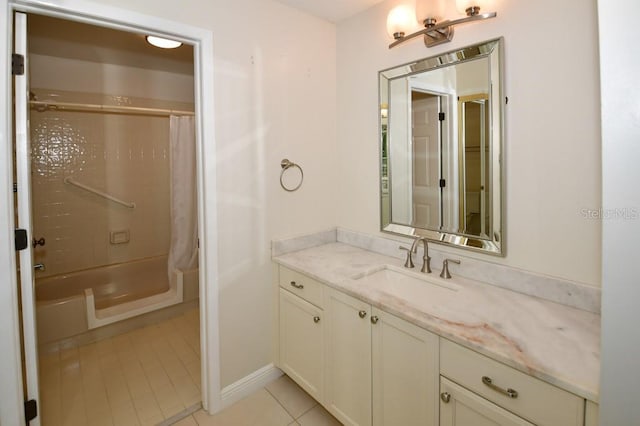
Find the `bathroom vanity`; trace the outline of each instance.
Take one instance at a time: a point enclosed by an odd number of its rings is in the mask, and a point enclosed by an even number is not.
[[[438,278],[439,265],[428,275],[403,268],[401,260],[342,243],[334,242],[275,256],[274,291],[278,293],[277,365],[345,425],[523,425],[597,425],[599,358],[599,315],[456,276],[449,280]]]

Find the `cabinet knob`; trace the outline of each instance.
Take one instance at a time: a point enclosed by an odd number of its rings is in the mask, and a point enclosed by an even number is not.
[[[360,310],[359,313],[358,312],[360,318],[365,318],[367,314],[368,313],[364,310]]]
[[[303,289],[304,287],[304,285],[302,284],[298,284],[294,281],[291,281],[290,284],[293,287],[299,289]]]
[[[313,319],[314,323],[316,323],[320,322],[320,317],[318,316],[314,316]]]
[[[372,324],[377,324],[377,323],[379,320],[380,319],[376,316],[372,316],[371,319],[370,318]]]
[[[449,403],[451,398],[451,396],[448,392],[444,392],[439,396],[441,396],[441,400],[445,403]]]

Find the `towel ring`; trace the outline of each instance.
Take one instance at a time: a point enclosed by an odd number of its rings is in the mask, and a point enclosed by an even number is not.
[[[300,188],[303,182],[304,177],[304,173],[302,169],[298,164],[294,163],[289,160],[285,158],[281,161],[281,165],[282,169],[280,176],[280,183],[283,189],[289,192],[293,192]],[[298,168],[301,174],[300,181],[295,187],[291,188],[286,187],[283,181],[283,177],[286,170],[287,170],[293,167]]]

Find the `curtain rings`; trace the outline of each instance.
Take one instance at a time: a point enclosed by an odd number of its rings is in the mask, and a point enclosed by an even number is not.
[[[282,170],[280,176],[280,183],[283,189],[289,192],[293,192],[300,188],[303,182],[304,176],[303,170],[298,164],[294,163],[289,160],[285,158],[281,162],[281,166]],[[290,188],[285,185],[283,181],[284,172],[291,168],[297,168],[300,172],[300,180],[298,184],[294,187]]]

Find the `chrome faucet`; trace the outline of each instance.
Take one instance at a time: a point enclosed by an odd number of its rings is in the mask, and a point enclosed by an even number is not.
[[[417,252],[417,248],[420,242],[424,243],[423,244],[423,264],[420,272],[427,273],[432,273],[430,265],[431,258],[428,253],[428,242],[426,237],[417,237],[414,241],[411,247],[411,252],[415,253]]]
[[[400,250],[407,250],[407,255],[406,260],[404,266],[406,268],[414,268],[414,263],[411,255],[417,252],[417,248],[421,240],[423,243],[423,264],[420,272],[427,273],[432,273],[430,266],[431,257],[428,254],[428,243],[426,237],[417,237],[413,242],[411,248],[400,246]]]

